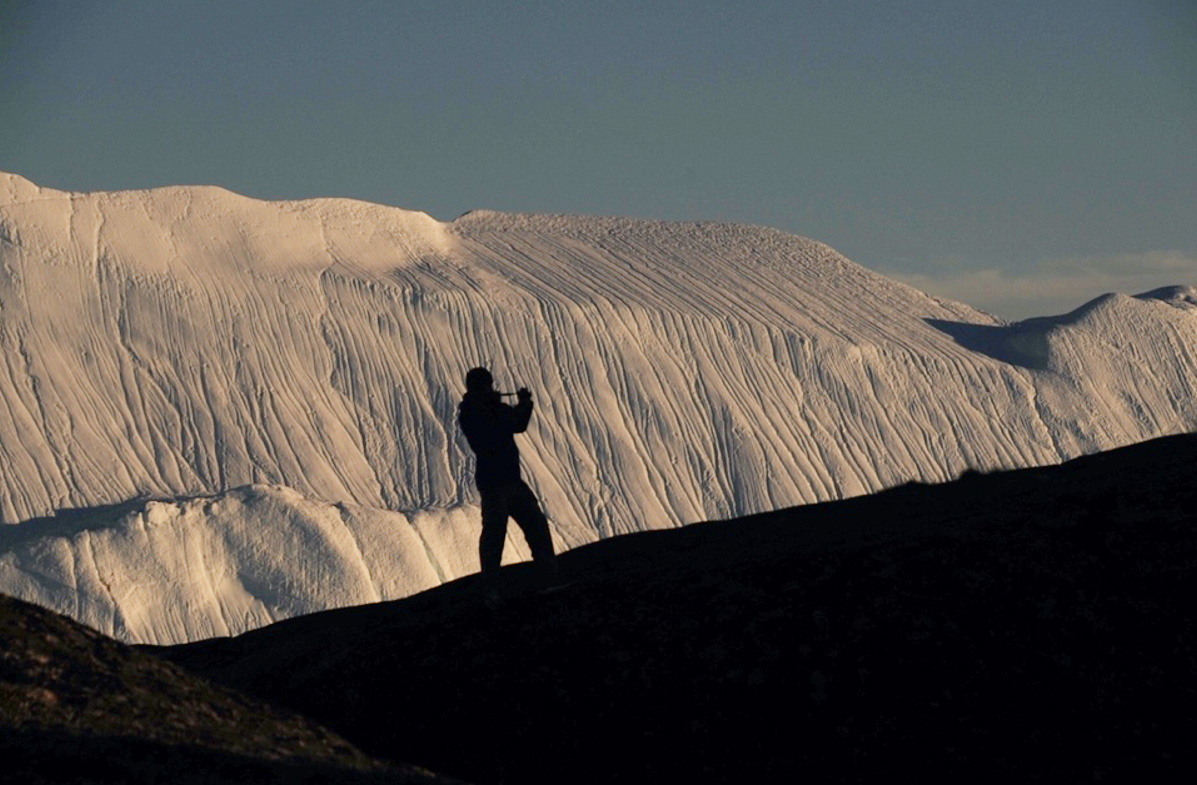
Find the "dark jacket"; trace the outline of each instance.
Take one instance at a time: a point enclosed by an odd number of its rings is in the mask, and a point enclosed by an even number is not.
[[[458,423],[476,457],[475,485],[481,490],[520,482],[519,452],[513,436],[526,430],[532,413],[533,405],[531,399],[522,401],[513,407],[502,402],[496,392],[488,396],[468,391],[459,405]]]

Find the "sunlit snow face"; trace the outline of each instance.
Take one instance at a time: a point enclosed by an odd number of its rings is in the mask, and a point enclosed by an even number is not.
[[[1193,398],[1197,313],[1182,294],[1159,298],[1111,297],[1061,319],[1013,327],[963,305],[934,298],[865,270],[813,241],[762,228],[582,217],[476,214],[450,227],[400,210],[344,200],[264,203],[207,187],[80,195],[2,183],[0,209],[8,242],[0,242],[0,342],[7,346],[0,390],[0,531],[0,590],[62,610],[103,631],[140,642],[165,643],[236,633],[287,616],[401,596],[477,571],[477,507],[470,448],[453,422],[466,370],[480,365],[508,375],[469,403],[485,403],[523,387],[538,391],[539,414],[526,438],[525,471],[563,542],[579,544],[626,530],[664,527],[855,495],[906,482],[950,479],[968,465],[980,470],[1055,462],[1065,456],[1197,427]],[[52,531],[9,526],[67,506],[77,522]],[[1047,371],[1003,361],[1010,342],[1037,361]]]

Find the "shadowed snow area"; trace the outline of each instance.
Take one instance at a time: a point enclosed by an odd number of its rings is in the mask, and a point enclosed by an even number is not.
[[[1164,365],[1178,352],[1191,373],[1191,344],[1172,341],[1145,353],[1139,349],[1151,350],[1148,330],[1161,320],[1172,325],[1182,325],[1192,320],[1197,300],[1197,287],[1169,286],[1131,297],[1120,294],[1105,294],[1064,315],[1032,318],[1010,324],[995,325],[927,319],[927,323],[951,336],[963,346],[1003,362],[1038,370],[1051,370],[1066,374],[1077,371],[1068,365],[1078,354],[1087,353],[1085,369],[1104,382],[1129,373],[1151,377],[1169,369],[1155,366],[1155,362]],[[1165,303],[1185,313],[1176,318],[1155,308],[1155,303]],[[1101,351],[1119,353],[1133,344],[1130,357],[1095,357]],[[1192,337],[1182,328],[1164,330],[1166,338]],[[1136,320],[1147,320],[1146,325],[1135,325]]]
[[[134,641],[182,641],[233,634],[283,619],[331,608],[400,598],[477,570],[476,539],[470,529],[479,512],[469,508],[408,515],[350,504],[335,505],[307,500],[291,489],[275,486],[248,486],[210,497],[137,501],[109,507],[79,510],[0,529],[0,584],[9,595],[28,597],[119,638]],[[516,547],[508,559],[527,558],[527,547]]]
[[[606,536],[861,494],[910,480],[943,481],[964,470],[1035,465],[1195,427],[1197,313],[1192,288],[1102,298],[1066,316],[1007,325],[965,305],[935,298],[870,272],[819,243],[779,231],[738,225],[473,212],[446,224],[421,213],[342,199],[262,203],[211,186],[83,194],[42,189],[15,175],[0,175],[0,520],[10,523],[148,498],[118,512],[75,513],[71,532],[38,521],[0,554],[0,589],[61,611],[129,641],[165,643],[244,630],[294,613],[397,596],[476,569],[472,458],[453,421],[466,369],[491,363],[501,389],[532,388],[538,406],[522,448],[526,476],[544,501],[560,549]]]

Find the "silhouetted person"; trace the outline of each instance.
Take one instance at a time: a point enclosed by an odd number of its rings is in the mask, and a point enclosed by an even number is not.
[[[482,530],[479,547],[482,575],[493,578],[499,569],[506,535],[508,517],[513,517],[523,532],[535,561],[549,577],[556,573],[556,561],[547,520],[533,492],[521,478],[518,448],[513,437],[527,429],[533,409],[531,392],[524,387],[517,392],[518,402],[514,407],[501,402],[501,394],[493,389],[493,377],[487,369],[479,367],[469,371],[466,376],[467,392],[459,405],[458,423],[476,456],[475,482],[481,497]]]

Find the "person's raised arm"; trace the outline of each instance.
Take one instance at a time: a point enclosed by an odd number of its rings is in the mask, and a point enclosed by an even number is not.
[[[513,425],[513,433],[521,433],[527,430],[533,409],[532,394],[527,388],[520,388],[517,393],[518,402],[514,408],[515,415]]]

